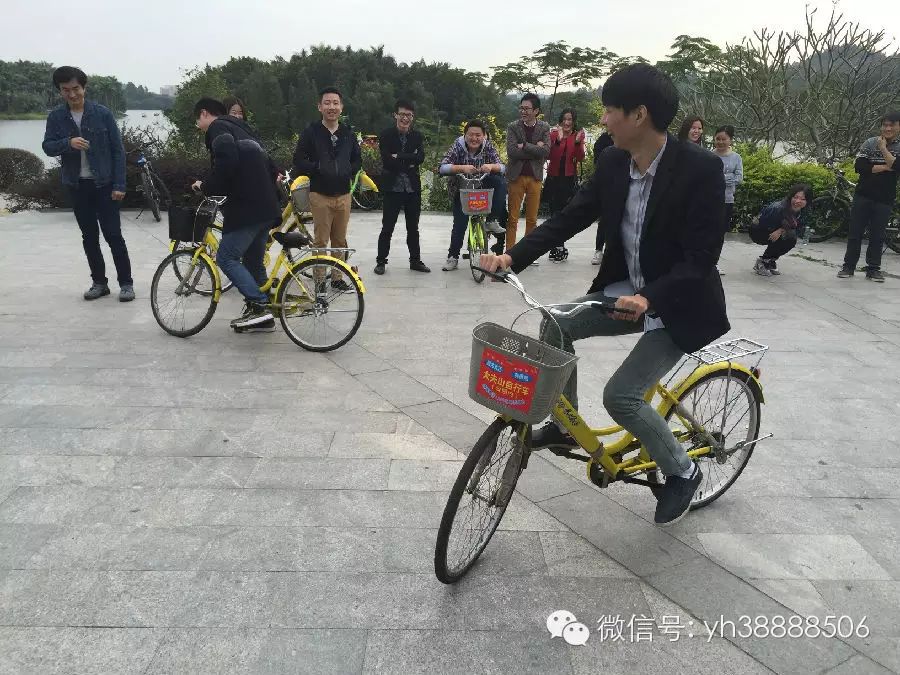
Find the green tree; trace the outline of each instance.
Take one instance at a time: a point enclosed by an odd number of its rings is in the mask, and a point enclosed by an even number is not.
[[[109,108],[114,114],[123,114],[127,110],[125,96],[123,88],[120,82],[114,76],[93,76],[89,78],[86,89],[88,98]]]
[[[492,84],[503,93],[547,90],[551,91],[549,107],[545,114],[552,119],[557,93],[561,88],[578,87],[589,87],[597,80],[608,74],[619,60],[618,56],[604,48],[598,50],[582,47],[571,47],[564,41],[549,42],[530,55],[523,56],[517,61],[493,68]]]
[[[172,108],[166,111],[165,115],[174,126],[181,141],[187,145],[195,144],[199,136],[193,112],[194,105],[200,98],[209,97],[221,100],[228,95],[229,90],[219,70],[207,65],[204,69],[192,69],[186,73],[186,80],[181,84]]]
[[[672,53],[665,59],[657,62],[655,66],[670,75],[673,80],[679,81],[700,73],[706,72],[722,58],[722,50],[705,37],[696,37],[682,34],[676,37],[671,47]]]

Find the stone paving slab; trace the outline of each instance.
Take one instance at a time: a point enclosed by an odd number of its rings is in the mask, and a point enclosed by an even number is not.
[[[194,338],[178,340],[159,331],[148,308],[149,281],[166,248],[166,227],[126,213],[123,227],[133,261],[138,301],[80,300],[89,279],[71,214],[18,214],[0,219],[0,284],[10,290],[39,275],[27,294],[0,293],[0,421],[0,672],[505,673],[710,673],[900,673],[900,526],[892,470],[900,467],[897,370],[900,354],[900,255],[885,253],[886,284],[836,279],[843,242],[808,245],[783,258],[778,278],[759,278],[750,271],[759,248],[737,234],[727,240],[721,264],[734,335],[751,336],[771,346],[763,365],[763,430],[777,437],[758,446],[743,476],[723,498],[666,531],[652,525],[653,501],[641,487],[614,485],[602,492],[587,482],[582,464],[536,454],[492,542],[470,574],[453,588],[437,583],[432,571],[433,544],[446,496],[464,457],[493,416],[467,395],[471,329],[482,320],[508,325],[523,309],[515,294],[499,284],[474,284],[467,270],[441,273],[450,217],[425,213],[422,222],[423,259],[435,270],[429,276],[409,271],[399,235],[385,276],[371,275],[380,215],[353,213],[349,238],[367,286],[366,318],[353,342],[327,356],[301,351],[282,333],[234,336],[226,324],[241,308],[235,291],[225,295],[211,324]],[[790,614],[868,618],[871,634],[843,639],[701,638],[654,632],[652,641],[600,639],[598,621],[615,616],[695,621]],[[593,232],[589,229],[569,243],[570,260],[561,266],[543,260],[522,277],[535,297],[555,301],[579,295],[590,285]],[[637,338],[627,336],[578,344],[582,413],[600,423],[602,387]],[[573,612],[593,633],[583,648],[550,638],[543,621],[557,608]]]

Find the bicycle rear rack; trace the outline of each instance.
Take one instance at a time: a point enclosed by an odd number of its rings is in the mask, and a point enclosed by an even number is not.
[[[746,338],[738,338],[711,345],[687,355],[705,365],[712,365],[725,361],[732,361],[758,354],[762,355],[768,350],[768,346]]]

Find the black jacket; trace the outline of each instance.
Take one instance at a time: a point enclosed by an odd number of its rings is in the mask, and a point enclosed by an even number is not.
[[[355,135],[351,128],[341,123],[336,133],[337,140],[334,144],[331,139],[332,135],[320,120],[308,126],[301,134],[293,156],[294,175],[304,175],[310,177],[310,191],[329,196],[337,196],[349,193],[352,180],[361,167],[361,151]]]
[[[205,141],[211,156],[212,169],[201,186],[206,195],[224,196],[228,198],[222,208],[224,219],[223,228],[226,232],[251,225],[273,224],[280,220],[281,212],[275,181],[277,170],[268,155],[258,142],[249,126],[241,120],[230,116],[223,116],[216,119],[207,129]]]
[[[724,218],[724,178],[719,157],[692,144],[681,142],[670,135],[652,184],[640,248],[640,260],[645,286],[637,291],[649,301],[651,310],[661,318],[677,346],[686,352],[699,350],[731,329],[726,314],[724,290],[714,266],[724,238],[721,224]],[[523,269],[552,247],[559,246],[599,218],[606,237],[606,247],[599,271],[588,293],[602,292],[606,285],[629,278],[622,239],[621,225],[630,183],[630,154],[618,148],[609,148],[601,154],[596,171],[561,212],[545,222],[508,251],[513,260],[513,271]]]
[[[381,191],[391,191],[399,174],[404,173],[409,177],[413,189],[417,192],[421,191],[421,182],[418,167],[425,161],[424,141],[421,133],[413,129],[408,132],[406,143],[405,152],[401,151],[400,134],[396,125],[383,131],[379,136],[379,148],[383,165],[383,172],[379,182]],[[396,153],[396,158],[392,157]]]
[[[611,136],[608,132],[603,132],[596,140],[593,147],[593,158],[595,167],[596,167],[601,154],[605,149],[614,145],[614,142]]]

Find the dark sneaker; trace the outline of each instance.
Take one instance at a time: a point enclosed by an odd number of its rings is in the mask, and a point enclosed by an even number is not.
[[[351,286],[343,279],[332,279],[331,283],[331,287],[336,290],[343,292],[351,291]]]
[[[420,261],[410,261],[410,270],[426,273],[430,273],[431,272],[430,268],[426,266],[423,262],[419,260]]]
[[[564,247],[556,247],[551,250],[549,254],[549,258],[552,262],[556,262],[558,263],[563,262],[567,259],[568,255],[568,250]]]
[[[129,302],[135,300],[135,293],[132,285],[124,285],[120,288],[119,299],[120,302]]]
[[[871,269],[866,271],[866,279],[875,282],[883,283],[885,280],[884,276],[880,269]]]
[[[235,326],[234,328],[237,332],[242,333],[270,332],[274,332],[276,328],[275,321],[274,318],[270,319],[270,320],[244,327]]]
[[[374,269],[374,273],[378,275],[382,275],[385,274],[386,268],[385,270],[386,266],[384,263],[377,263]]]
[[[781,274],[777,267],[777,262],[774,260],[764,260],[764,263],[767,269],[769,270],[770,274],[776,276]]]
[[[110,294],[110,290],[107,284],[93,284],[84,294],[83,296],[85,300],[94,300]]]
[[[248,303],[250,311],[236,321],[232,323],[232,327],[238,330],[247,329],[251,327],[269,322],[274,321],[274,317],[267,307],[254,303]]]
[[[236,318],[231,321],[230,324],[233,327],[240,322],[252,312],[252,308],[251,303],[245,301],[244,307],[242,313]]]
[[[837,274],[837,278],[848,278],[854,276],[854,269],[846,266],[843,266]]]
[[[654,519],[656,524],[662,526],[669,526],[674,524],[686,515],[689,509],[691,501],[703,478],[702,470],[695,464],[693,478],[687,479],[676,476],[667,477],[664,487],[659,493],[657,505]]]
[[[580,447],[573,437],[559,428],[555,422],[549,421],[542,427],[532,432],[531,445],[531,449],[552,448],[565,448],[567,449]]]

